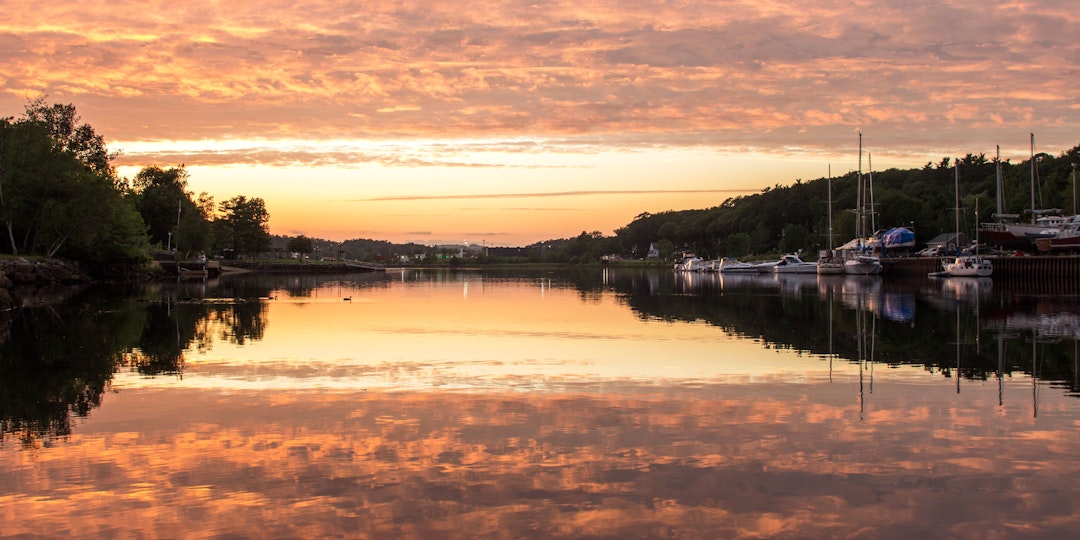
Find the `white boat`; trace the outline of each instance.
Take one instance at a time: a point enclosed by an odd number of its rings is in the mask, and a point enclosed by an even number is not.
[[[931,273],[930,276],[959,277],[988,277],[992,275],[993,267],[990,261],[979,256],[977,251],[972,255],[962,255],[958,254],[955,258],[942,260],[942,273]],[[959,238],[960,227],[959,188],[958,169],[959,159],[954,167],[955,197],[955,222],[957,235]],[[979,242],[976,240],[976,247]]]
[[[844,273],[850,275],[873,275],[880,274],[882,270],[882,265],[878,257],[854,251],[845,253],[846,257],[844,261]]]
[[[964,255],[942,261],[943,272],[946,277],[988,277],[992,275],[993,267],[990,261],[976,255]]]
[[[753,264],[754,268],[760,273],[773,273],[774,267],[781,261],[778,260],[774,261],[769,261]]]
[[[859,165],[857,178],[858,182],[858,198],[856,210],[856,240],[854,245],[851,249],[843,250],[843,265],[845,274],[852,275],[875,275],[881,272],[882,266],[879,258],[868,252],[864,239],[866,228],[865,220],[867,216],[873,213],[872,184],[869,190],[865,187],[861,170],[862,158],[862,136],[859,132]],[[870,194],[869,201],[867,195],[868,191]]]
[[[739,261],[735,258],[727,257],[723,257],[719,262],[718,268],[720,273],[758,273],[758,270],[754,264]]]
[[[818,270],[818,264],[815,262],[809,262],[803,261],[797,254],[790,254],[784,256],[772,269],[776,273],[816,274]]]
[[[697,257],[688,257],[676,264],[675,271],[694,272],[703,272],[711,265],[711,261],[704,260]]]

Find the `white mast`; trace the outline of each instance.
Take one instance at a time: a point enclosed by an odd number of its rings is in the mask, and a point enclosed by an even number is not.
[[[862,173],[862,135],[860,130],[859,135],[859,143],[858,148],[859,152],[858,159],[858,171],[857,178],[858,182],[856,216],[856,236],[858,240],[858,245],[862,247],[863,227],[864,216],[863,214],[864,200],[864,195]]]
[[[1035,170],[1034,147],[1034,136],[1032,132],[1030,135],[1031,139],[1031,157],[1030,161],[1031,175],[1031,185],[1030,189],[1031,205],[1031,219],[1034,224],[1036,220],[1035,205]]]
[[[955,229],[956,233],[955,242],[955,246],[958,254],[959,254],[960,244],[959,245],[960,225],[959,200],[959,185],[958,176],[959,158],[954,165],[955,196]]]
[[[869,232],[872,235],[876,234],[876,224],[875,220],[876,208],[874,204],[873,194],[872,171],[872,156],[869,152],[867,155],[868,161],[868,187],[869,201],[868,212],[870,216],[871,228]]]
[[[833,249],[833,234],[832,211],[832,199],[831,176],[831,163],[828,166],[828,209],[829,213],[828,218],[828,232],[829,236],[828,241],[830,254]]]
[[[1000,158],[1000,145],[997,145],[996,156],[995,160],[996,170],[997,206],[997,213],[1000,217],[1004,212],[1003,201],[1003,183],[1002,170]]]

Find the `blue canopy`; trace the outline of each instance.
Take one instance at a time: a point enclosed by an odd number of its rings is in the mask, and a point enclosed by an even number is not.
[[[884,244],[887,248],[892,247],[898,247],[913,246],[915,242],[915,234],[907,228],[900,227],[887,230],[882,236]]]

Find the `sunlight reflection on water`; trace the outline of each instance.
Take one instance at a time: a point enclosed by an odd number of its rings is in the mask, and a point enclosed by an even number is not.
[[[720,300],[684,297],[702,310],[691,324],[668,315],[635,313],[626,296],[550,285],[541,281],[471,280],[468,290],[452,280],[361,288],[337,283],[293,297],[285,288],[248,307],[261,318],[241,324],[234,309],[201,319],[176,371],[150,375],[133,368],[117,371],[100,403],[66,435],[23,447],[9,437],[0,448],[0,514],[6,535],[157,537],[332,537],[505,538],[596,537],[628,538],[824,537],[908,537],[914,534],[957,537],[1067,537],[1080,530],[1079,408],[1075,397],[1018,371],[1002,378],[963,376],[948,346],[928,365],[859,362],[758,337],[744,338],[704,319],[719,320],[753,336],[754,312],[743,323],[711,311]],[[808,292],[803,304],[784,306],[799,315],[818,298]],[[882,353],[909,348],[882,340],[874,344]],[[168,305],[171,318],[200,305]],[[246,339],[230,339],[240,326],[254,329]],[[786,300],[773,294],[740,307]],[[954,328],[951,314],[933,328]],[[835,342],[851,346],[850,330]]]

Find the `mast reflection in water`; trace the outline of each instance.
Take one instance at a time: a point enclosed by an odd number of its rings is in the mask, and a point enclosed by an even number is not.
[[[11,314],[0,350],[0,514],[11,536],[533,537],[909,537],[914,534],[962,537],[1067,537],[1080,532],[1078,460],[1077,297],[1028,293],[1009,283],[802,276],[727,276],[607,269],[540,273],[407,271],[385,275],[279,277],[254,275],[126,290],[88,289]]]

